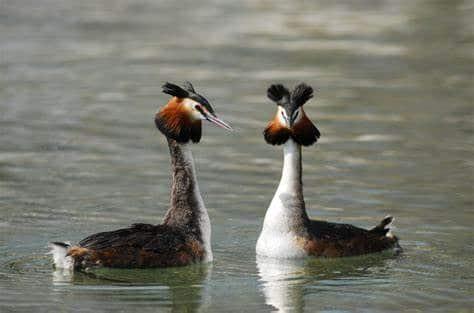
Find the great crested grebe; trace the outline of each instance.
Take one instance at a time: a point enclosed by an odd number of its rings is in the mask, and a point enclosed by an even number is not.
[[[195,173],[193,157],[188,142],[198,143],[201,138],[201,121],[206,120],[231,131],[231,127],[217,117],[208,101],[195,91],[191,83],[187,82],[181,87],[171,83],[163,84],[163,92],[172,96],[168,103],[155,114],[155,123],[157,127],[167,138],[171,157],[172,179],[170,206],[162,224],[158,225],[144,224],[134,224],[127,228],[94,234],[87,237],[74,246],[63,242],[55,242],[50,244],[56,268],[78,269],[78,270],[101,266],[105,267],[130,268],[181,266],[196,262],[212,261],[211,238],[211,227],[209,217],[200,193]]]
[[[276,192],[266,213],[262,230],[257,242],[256,249],[257,254],[277,258],[299,258],[309,256],[338,257],[359,255],[391,249],[399,250],[398,239],[390,233],[388,226],[392,221],[392,216],[387,216],[376,226],[369,230],[356,227],[352,225],[333,223],[310,219],[307,214],[303,195],[302,174],[301,146],[309,146],[315,143],[320,136],[320,132],[310,120],[303,109],[303,104],[313,97],[313,88],[303,83],[295,87],[292,92],[280,84],[270,86],[267,92],[268,97],[277,104],[277,112],[264,131],[264,137],[267,143],[274,145],[283,145],[284,155],[284,161],[281,179]]]

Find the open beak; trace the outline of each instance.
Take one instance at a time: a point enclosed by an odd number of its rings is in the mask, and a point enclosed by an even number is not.
[[[206,114],[205,118],[210,122],[211,122],[218,126],[228,130],[231,131],[233,131],[232,127],[222,120],[217,117],[217,116],[210,114]]]

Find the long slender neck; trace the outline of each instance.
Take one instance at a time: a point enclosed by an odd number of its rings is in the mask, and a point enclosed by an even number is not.
[[[291,192],[302,195],[302,165],[301,150],[301,146],[295,142],[291,138],[283,145],[283,154],[284,156],[282,173],[280,182],[278,190],[283,191]]]
[[[284,145],[284,159],[281,179],[266,215],[264,223],[264,227],[278,228],[282,231],[288,230],[296,230],[301,227],[309,220],[305,208],[302,181],[302,169],[301,146],[290,138]]]
[[[180,227],[193,234],[200,236],[200,222],[204,214],[207,218],[207,211],[203,203],[196,177],[194,166],[194,162],[191,151],[188,144],[178,144],[175,140],[167,139],[171,157],[172,181],[170,203],[170,207],[165,216],[164,223],[170,225]]]

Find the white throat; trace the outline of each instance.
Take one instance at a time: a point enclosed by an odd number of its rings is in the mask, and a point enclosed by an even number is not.
[[[287,258],[298,257],[305,253],[301,248],[297,247],[295,243],[295,238],[296,234],[293,231],[293,226],[301,221],[301,219],[307,215],[304,211],[304,202],[302,190],[301,175],[301,146],[290,139],[283,145],[284,157],[283,166],[281,179],[279,185],[269,206],[266,213],[261,233],[257,243],[256,249],[258,254],[275,257]]]

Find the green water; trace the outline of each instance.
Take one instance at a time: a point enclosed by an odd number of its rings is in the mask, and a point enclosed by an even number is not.
[[[350,1],[344,4],[331,1],[118,1],[1,0],[0,7],[0,312],[187,312],[268,312],[276,310],[299,312],[472,312],[474,305],[473,239],[474,129],[474,6],[472,1]],[[53,271],[46,247],[51,239],[76,242],[91,233],[124,227],[134,222],[159,223],[167,207],[169,188],[169,158],[165,140],[153,126],[154,111],[168,99],[159,88],[164,81],[192,80],[197,90],[208,97],[218,113],[237,129],[231,134],[206,124],[201,144],[193,146],[200,186],[213,226],[214,263],[181,268],[150,270],[100,270],[94,277]],[[266,209],[278,183],[282,162],[282,149],[264,144],[261,132],[276,108],[265,97],[266,86],[277,81],[291,86],[302,80],[317,88],[316,98],[306,105],[306,110],[322,132],[320,144],[303,150],[305,195],[310,216],[369,228],[387,214],[395,216],[395,230],[405,251],[401,256],[377,255],[348,259],[281,262],[256,258],[254,249]]]

